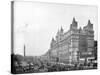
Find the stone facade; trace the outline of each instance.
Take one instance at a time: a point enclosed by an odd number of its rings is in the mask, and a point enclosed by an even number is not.
[[[70,24],[70,29],[66,32],[65,33],[62,27],[61,27],[60,31],[59,29],[55,38],[56,39],[52,38],[52,39],[49,51],[47,52],[47,56],[48,55],[50,59],[61,62],[70,63],[75,63],[80,62],[78,61],[82,58],[86,59],[90,57],[93,57],[94,45],[94,37],[93,24],[91,24],[90,20],[88,20],[88,24],[84,27],[83,28],[82,30],[81,26],[78,30],[78,24],[76,20],[75,19],[74,17],[71,26]]]

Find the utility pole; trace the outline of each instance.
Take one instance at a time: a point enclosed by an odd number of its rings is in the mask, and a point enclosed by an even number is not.
[[[26,56],[25,53],[26,55],[25,50],[26,48],[24,44],[24,57]]]
[[[11,1],[11,54],[14,54],[14,1]]]
[[[15,70],[14,65],[15,67],[14,62],[14,1],[11,1],[11,73],[15,73]]]

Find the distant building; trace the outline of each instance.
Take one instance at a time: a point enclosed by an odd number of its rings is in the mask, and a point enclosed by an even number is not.
[[[93,58],[94,54],[93,55],[94,49],[94,37],[93,24],[89,21],[91,20],[88,20],[88,24],[87,25],[83,27],[83,29],[80,27],[78,30],[78,25],[76,20],[75,19],[74,17],[71,26],[70,24],[70,29],[66,32],[65,33],[62,27],[61,27],[60,31],[59,29],[56,35],[55,40],[53,37],[51,43],[50,48],[46,55],[52,60],[61,62],[70,63],[76,63],[80,61],[82,59],[86,60],[85,61],[89,59]]]

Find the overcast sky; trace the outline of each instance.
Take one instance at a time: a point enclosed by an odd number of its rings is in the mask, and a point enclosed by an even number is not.
[[[65,32],[69,29],[69,27],[72,22],[73,17],[75,17],[76,21],[78,21],[78,29],[81,25],[81,27],[86,26],[89,19],[90,19],[91,23],[93,23],[93,25],[95,33],[95,37],[93,38],[97,40],[97,7],[93,6],[72,5],[62,4],[46,3],[28,2],[15,2],[14,7],[14,52],[17,54],[22,54],[23,56],[23,51],[24,45],[25,43],[26,49],[26,55],[38,56],[43,54],[48,51],[49,47],[50,49],[50,43],[53,36],[55,39],[56,34],[58,30],[62,26]]]

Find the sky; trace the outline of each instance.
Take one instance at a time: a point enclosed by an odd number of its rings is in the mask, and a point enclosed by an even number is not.
[[[78,28],[81,27],[86,26],[89,19],[93,25],[94,31],[95,31],[94,36],[95,34],[94,38],[95,40],[99,39],[97,37],[98,21],[97,23],[98,18],[97,11],[97,7],[95,6],[81,5],[63,4],[48,3],[34,2],[15,2],[14,5],[14,52],[15,54],[19,54],[23,55],[23,50],[25,44],[26,48],[26,55],[29,56],[38,56],[42,55],[46,53],[50,47],[50,44],[53,37],[55,38],[57,32],[61,27],[62,26],[64,30],[64,32],[68,31],[72,22],[73,17],[75,17],[75,18],[78,23]]]

